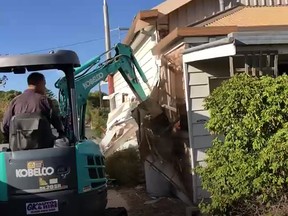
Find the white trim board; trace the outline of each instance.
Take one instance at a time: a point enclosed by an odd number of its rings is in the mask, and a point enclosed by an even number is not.
[[[186,63],[198,61],[203,60],[212,59],[222,57],[232,56],[236,54],[236,47],[234,43],[230,43],[232,44],[227,44],[214,47],[208,48],[202,50],[192,51],[189,53],[187,53],[183,54],[183,62]]]

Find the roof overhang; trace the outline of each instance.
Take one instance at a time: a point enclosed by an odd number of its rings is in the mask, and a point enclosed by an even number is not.
[[[267,32],[284,31],[288,29],[288,25],[282,26],[253,26],[241,27],[235,26],[213,27],[189,27],[177,28],[160,41],[152,50],[153,54],[156,55],[163,53],[169,46],[186,37],[205,37],[205,36],[209,37],[226,36],[232,32],[251,32],[255,31],[259,32],[263,31]]]
[[[142,29],[143,29],[148,26],[151,25],[155,24],[157,19],[160,15],[159,11],[156,9],[152,10],[142,11],[140,11],[137,15],[133,21],[132,25],[129,30],[123,42],[125,44],[130,45],[132,42],[137,33]]]
[[[225,38],[220,40],[202,45],[189,49],[185,50],[183,54],[183,62],[185,63],[211,59],[235,55],[237,51],[236,52],[236,47],[235,43],[234,38]]]
[[[236,26],[229,26],[225,27],[187,27],[177,28],[174,30],[164,38],[151,50],[154,55],[158,55],[162,53],[168,46],[173,44],[177,41],[185,37],[214,36],[221,36],[226,35],[232,32],[238,31],[238,27]]]
[[[153,8],[153,9],[157,9],[158,11],[164,15],[166,15],[176,10],[190,2],[194,1],[192,0],[177,0],[177,4],[175,1],[176,0],[167,0],[162,3]]]
[[[222,39],[187,49],[183,53],[183,62],[185,63],[211,59],[236,55],[240,52],[245,50],[243,48],[249,48],[257,46],[265,51],[270,49],[273,50],[276,48],[280,54],[288,54],[288,31],[261,31],[239,32],[235,32],[228,34],[227,38]],[[286,44],[287,46],[282,46]]]
[[[162,3],[158,5],[150,10],[144,10],[139,12],[134,19],[132,25],[129,30],[124,40],[123,41],[124,44],[131,44],[133,40],[139,31],[144,28],[150,25],[156,25],[156,21],[160,18],[167,15],[194,0],[177,0],[177,4],[176,5],[175,0],[167,0]]]

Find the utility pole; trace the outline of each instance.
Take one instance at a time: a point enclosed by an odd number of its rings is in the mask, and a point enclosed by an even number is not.
[[[103,0],[103,9],[104,23],[105,39],[106,55],[106,59],[110,59],[111,57],[111,51],[110,53],[111,46],[110,31],[109,20],[108,5],[106,0]],[[113,80],[113,76],[109,75],[107,79],[108,79],[108,91],[109,95],[113,94],[114,92]],[[113,99],[110,99],[110,108],[111,112],[116,106],[114,97]]]
[[[106,0],[103,0],[103,7],[104,23],[105,39],[105,43],[106,51],[110,50],[111,48],[110,30],[109,18],[108,5]],[[106,55],[106,59],[112,58],[111,57],[111,52],[107,52]]]

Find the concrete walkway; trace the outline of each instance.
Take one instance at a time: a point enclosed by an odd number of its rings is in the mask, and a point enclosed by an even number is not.
[[[108,202],[107,206],[108,208],[112,207],[110,208],[119,207],[124,207],[128,210],[130,210],[130,208],[127,202],[121,194],[115,190],[111,189],[108,192]]]
[[[186,205],[181,201],[177,199],[169,198],[163,198],[155,200],[150,198],[143,187],[136,187],[134,188],[114,188],[108,190],[108,202],[107,207],[125,207],[128,212],[128,215],[135,216],[186,216]]]

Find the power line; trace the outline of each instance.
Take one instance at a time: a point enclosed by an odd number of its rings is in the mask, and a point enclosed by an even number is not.
[[[36,50],[31,51],[22,53],[20,54],[29,54],[41,52],[45,51],[49,51],[57,49],[65,48],[74,46],[78,45],[85,44],[101,40],[104,40],[105,38],[106,37],[102,37],[100,38],[99,38],[83,41],[73,43],[69,44],[62,45],[54,47],[47,48]],[[118,36],[116,35],[112,36],[114,37]]]
[[[28,54],[40,52],[45,51],[49,51],[54,49],[58,49],[74,46],[78,45],[83,44],[89,43],[101,40],[105,39],[104,38],[104,37],[102,38],[92,39],[90,40],[82,41],[74,43],[62,45],[54,47],[47,48],[43,49],[35,50],[23,53],[20,54]]]

